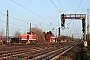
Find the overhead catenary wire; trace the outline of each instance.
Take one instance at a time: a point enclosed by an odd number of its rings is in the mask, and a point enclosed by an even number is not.
[[[76,14],[78,10],[79,9],[81,4],[83,0],[81,0],[75,12]]]
[[[27,1],[31,2],[31,4],[37,8],[39,10],[46,16],[50,18],[51,20],[55,20],[50,17],[44,12],[33,3],[29,0]],[[49,22],[51,23],[50,19]],[[55,23],[54,25],[56,25]]]
[[[78,33],[77,30],[78,29],[80,28],[75,28],[74,26],[74,22],[73,24],[74,32],[76,33],[79,38],[81,33]],[[73,32],[73,34],[74,34],[74,33]]]
[[[12,16],[8,16],[10,17],[17,20],[27,23],[28,23],[28,22],[17,18]],[[0,12],[1,15],[5,15],[6,17],[6,14]]]
[[[83,0],[81,0],[75,12],[76,13],[77,13]],[[73,20],[69,20],[71,24],[72,21]]]
[[[9,16],[10,17],[17,20],[24,22],[28,24],[30,23],[26,21],[15,17]],[[36,6],[32,3],[35,7],[36,7],[43,13],[47,16],[47,15]],[[10,8],[6,6],[4,6],[6,5],[0,4],[4,7],[1,8]],[[30,18],[26,19],[29,20],[27,19],[32,20],[36,22],[40,22],[33,19],[28,19]],[[32,23],[33,22],[29,22],[31,23],[36,26],[36,24]],[[14,11],[16,10],[10,9],[12,11]],[[20,13],[20,12],[18,13],[22,15],[24,15]],[[4,15],[6,14],[0,13]],[[14,14],[16,14],[15,12]],[[44,28],[43,26],[42,28]],[[12,12],[12,13],[13,13],[14,12]],[[26,18],[26,17],[25,16],[25,18]],[[55,25],[55,24],[54,23],[54,25]]]
[[[19,19],[15,17],[9,16],[9,17],[14,19],[17,20],[18,20],[25,23],[29,24],[29,22]],[[13,23],[9,23],[9,24],[18,25],[16,26],[26,27],[26,26],[21,25]],[[6,14],[0,12],[0,14],[6,16]],[[36,24],[32,23],[32,24],[36,26]],[[2,22],[6,22],[1,20],[0,20]],[[44,28],[44,27],[39,26],[39,27]],[[29,27],[27,27],[27,28],[28,28]]]
[[[33,4],[31,5],[33,5],[45,15],[50,18],[52,21],[53,19],[48,16],[47,16],[48,15],[44,12],[33,3],[29,0],[27,0]]]
[[[24,21],[21,19],[14,17],[10,16],[10,17],[20,21],[26,22],[28,24],[30,22]],[[41,10],[36,6],[32,3],[32,4],[44,14],[48,17],[51,18]],[[51,21],[46,19],[44,19],[50,23],[53,21]],[[26,7],[21,5],[19,6],[22,6],[25,10],[26,8]],[[8,8],[10,8],[4,5],[3,6],[3,7]],[[11,9],[9,10],[16,11],[12,9]],[[40,21],[36,21],[34,22],[39,22]],[[52,18],[50,19],[54,21]],[[15,4],[15,1],[13,0],[14,2]],[[21,14],[22,13],[18,12],[19,13]],[[33,20],[34,21],[34,19],[30,19]],[[54,24],[54,25],[58,26],[55,24]],[[29,10],[28,7],[27,9]],[[17,3],[17,2],[16,1],[16,3]],[[33,11],[32,10],[32,12],[33,12]],[[34,13],[35,13],[35,12],[34,11]],[[36,14],[37,14],[37,13],[36,12]],[[24,14],[22,14],[22,15],[23,15]],[[24,15],[24,17],[25,17],[25,16]],[[34,25],[35,25],[35,24],[34,23]]]
[[[58,0],[59,4],[61,7],[63,11],[64,12],[65,12],[59,0]]]
[[[38,14],[32,11],[19,3],[18,3],[13,0],[11,0],[11,1],[20,6],[28,11],[32,13],[45,20],[48,22],[49,22],[49,21]]]
[[[16,26],[27,27],[25,26],[13,23],[9,23],[9,24],[18,25]],[[5,22],[7,21],[0,20],[1,22]]]
[[[28,24],[29,22],[22,20],[12,16],[9,16],[9,17],[17,20]],[[1,15],[5,15],[6,17],[6,14],[0,12]],[[34,25],[35,25],[35,24],[34,23]]]
[[[59,0],[58,0],[59,4],[61,7],[63,11],[64,12],[65,12]],[[68,23],[67,24],[68,26]]]
[[[57,7],[52,0],[50,0],[55,7],[59,12],[60,14],[61,12]]]
[[[21,27],[25,27],[27,28],[29,27],[18,24],[14,23],[10,23],[8,24],[16,25]],[[0,20],[0,22],[4,22],[3,23],[7,21]],[[47,29],[48,28],[42,27],[43,29]],[[33,25],[35,25],[34,23]],[[40,25],[40,27],[41,27],[41,26]]]
[[[20,14],[27,19],[32,20],[36,22],[40,22],[38,21],[37,21],[29,17],[29,18],[23,15],[22,13],[18,12],[16,12]],[[11,9],[9,10],[12,11],[14,11],[14,14],[17,15],[15,11],[15,10]],[[7,8],[5,7],[10,8],[4,5],[1,4],[0,4],[1,5],[4,7],[2,8]],[[12,12],[12,13],[13,13],[13,12]]]
[[[32,11],[19,3],[18,3],[13,0],[11,0],[11,1],[20,6],[28,11],[32,13],[45,20],[49,23],[52,23],[49,21],[45,18],[44,18],[38,14]]]
[[[23,22],[28,23],[28,22],[22,20],[11,16],[8,17],[18,20]],[[6,16],[6,14],[0,12],[0,14]],[[13,24],[17,25],[18,24],[12,23],[9,24]],[[6,22],[1,20],[0,20],[2,22]],[[23,25],[19,25],[17,26],[21,26]],[[23,27],[25,27],[24,25]]]
[[[76,14],[78,10],[79,9],[81,4],[83,0],[81,0],[75,12]]]
[[[11,18],[24,22],[28,24],[28,22],[18,18],[12,16],[8,16]],[[13,0],[13,1],[14,1],[15,0]],[[37,14],[37,13],[36,12],[36,14]],[[51,23],[51,22],[50,21],[50,23]],[[34,25],[35,25],[35,24],[34,23]]]

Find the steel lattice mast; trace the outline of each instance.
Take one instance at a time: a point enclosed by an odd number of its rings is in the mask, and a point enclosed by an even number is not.
[[[6,26],[6,43],[9,39],[9,25],[8,14],[8,9],[7,11],[7,15]]]

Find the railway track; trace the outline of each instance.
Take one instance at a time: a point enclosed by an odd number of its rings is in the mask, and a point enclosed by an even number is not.
[[[8,51],[4,51],[0,52],[0,60],[44,60],[42,59],[46,60],[50,60],[51,58],[51,60],[59,58],[59,56],[63,54],[75,46],[77,44],[69,44],[69,45],[62,48],[61,47],[49,46],[42,46],[29,48],[16,50]]]
[[[59,57],[68,51],[76,45],[69,45],[67,46],[66,46],[62,48],[58,48],[55,50],[44,54],[31,59],[32,60],[55,60],[59,58]]]

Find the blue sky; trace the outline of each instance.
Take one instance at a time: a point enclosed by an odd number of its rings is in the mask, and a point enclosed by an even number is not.
[[[67,14],[78,13],[82,13],[87,14],[87,9],[90,9],[90,0],[82,0],[81,4],[80,3],[81,0],[1,0],[0,3],[0,29],[1,31],[3,28],[4,32],[5,35],[6,31],[6,13],[7,9],[9,12],[9,16],[12,16],[10,17],[9,18],[9,24],[10,22],[9,26],[10,36],[12,35],[13,36],[16,30],[17,32],[18,30],[22,33],[26,33],[27,32],[29,28],[29,24],[32,23],[32,27],[37,27],[43,30],[43,31],[47,31],[52,30],[53,27],[54,29],[54,34],[59,34],[55,32],[59,31],[57,30],[60,25],[61,28],[61,20],[60,22],[61,18],[60,20],[61,16],[59,16],[63,13]],[[65,25],[65,30],[61,30],[61,35],[66,35],[71,36],[72,34],[76,37],[82,37],[82,25],[81,20],[66,20]],[[79,6],[79,9],[77,9],[78,7]],[[54,5],[55,3],[55,7]],[[80,4],[80,6],[78,5]],[[15,18],[12,18],[13,17]]]

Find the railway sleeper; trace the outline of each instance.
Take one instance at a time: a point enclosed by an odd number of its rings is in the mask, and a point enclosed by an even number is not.
[[[49,60],[59,54],[64,51],[70,47],[72,46],[68,46],[62,49],[59,49],[55,51],[49,53],[44,56],[40,57],[42,58],[36,58],[38,59],[42,59]]]

